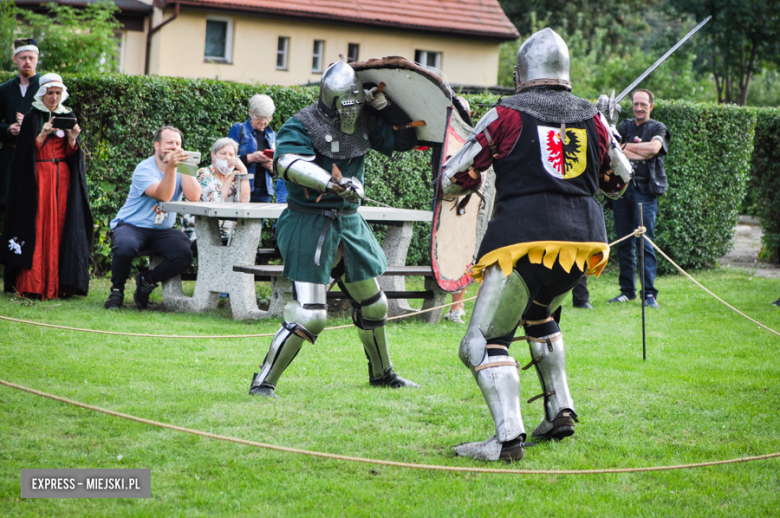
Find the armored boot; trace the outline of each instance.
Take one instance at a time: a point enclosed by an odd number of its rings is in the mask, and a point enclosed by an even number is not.
[[[556,322],[551,317],[541,321],[530,321],[525,323],[526,337],[529,344],[532,360],[524,369],[528,369],[532,364],[536,369],[543,393],[528,400],[528,404],[539,398],[544,398],[545,417],[532,433],[533,437],[539,440],[559,440],[573,435],[577,416],[567,382],[565,367],[565,350],[562,335]]]
[[[456,454],[482,460],[521,460],[524,456],[526,435],[520,409],[520,388],[517,362],[508,354],[508,345],[529,299],[528,287],[516,271],[505,277],[499,266],[495,265],[486,270],[466,335],[462,341],[459,351],[460,359],[471,371],[482,393],[493,418],[496,430],[495,436],[483,442],[466,443],[455,447]]]
[[[354,283],[345,283],[341,285],[351,298],[353,309],[353,321],[358,329],[358,334],[363,345],[369,364],[369,381],[372,386],[395,388],[412,387],[420,387],[415,383],[398,376],[394,371],[389,355],[389,351],[384,327],[387,320],[387,298],[379,287],[376,279],[370,279]]]
[[[276,384],[281,375],[293,360],[300,350],[304,341],[314,344],[318,335],[325,327],[327,318],[326,285],[310,283],[294,282],[294,300],[285,306],[284,315],[285,319],[280,330],[275,335],[259,372],[254,375],[250,387],[249,394],[267,397],[278,397],[275,393]]]

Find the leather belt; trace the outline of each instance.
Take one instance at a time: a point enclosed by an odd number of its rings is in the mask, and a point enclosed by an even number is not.
[[[357,213],[357,209],[321,209],[310,207],[299,206],[288,202],[288,209],[298,213],[312,214],[324,216],[326,220],[321,232],[318,240],[314,257],[315,265],[320,266],[321,252],[324,241],[334,220],[339,217],[347,215],[352,215]]]
[[[35,161],[37,162],[51,162],[55,164],[59,164],[60,162],[64,162],[64,160],[56,159],[57,158],[53,159],[37,160]]]

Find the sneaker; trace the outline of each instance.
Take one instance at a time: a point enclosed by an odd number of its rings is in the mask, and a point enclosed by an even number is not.
[[[465,309],[456,309],[452,308],[448,313],[444,315],[444,319],[449,321],[453,323],[461,324],[465,323],[462,317],[465,317]]]
[[[578,303],[573,303],[573,307],[576,308],[590,310],[594,310],[595,308],[588,302],[576,302]]]
[[[419,385],[409,380],[407,380],[399,376],[393,371],[392,366],[386,370],[381,378],[370,378],[369,381],[372,386],[395,388],[412,387],[419,387]]]
[[[778,300],[772,303],[773,306],[780,307],[780,299],[778,299]]]
[[[104,305],[104,308],[108,310],[114,310],[121,309],[123,305],[124,297],[124,292],[121,290],[116,288],[112,288],[109,296],[107,300]]]
[[[136,285],[136,289],[134,293],[134,300],[138,309],[143,309],[147,308],[149,301],[149,297],[152,292],[158,285],[157,283],[152,284],[145,281],[141,272],[140,272],[135,276]]]
[[[648,296],[645,301],[645,307],[647,307],[655,309],[660,309],[660,307],[656,300],[654,296]]]
[[[608,303],[623,303],[632,301],[636,300],[636,297],[630,298],[626,295],[622,294],[614,298],[608,300]]]

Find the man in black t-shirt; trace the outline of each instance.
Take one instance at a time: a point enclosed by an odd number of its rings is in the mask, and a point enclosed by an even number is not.
[[[641,89],[634,92],[632,106],[635,118],[622,121],[618,127],[618,131],[622,137],[622,146],[625,156],[631,161],[634,171],[634,177],[623,196],[612,203],[617,236],[622,237],[634,231],[640,224],[638,204],[642,203],[643,223],[647,230],[646,235],[655,243],[654,229],[657,212],[657,197],[665,193],[668,185],[662,158],[667,154],[671,135],[665,125],[650,118],[654,103],[654,96],[650,91]],[[609,300],[610,303],[622,303],[636,299],[635,276],[636,262],[634,249],[639,249],[638,237],[622,241],[618,246],[618,255],[620,267],[619,281],[621,294]],[[658,292],[654,285],[657,263],[654,249],[646,242],[644,264],[646,292],[641,294],[646,306],[657,309],[659,306],[656,300]]]

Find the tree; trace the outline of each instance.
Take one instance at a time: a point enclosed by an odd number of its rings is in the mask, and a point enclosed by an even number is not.
[[[536,20],[540,21],[541,28],[547,26],[556,28],[566,34],[573,34],[578,30],[586,41],[589,41],[601,32],[600,39],[607,45],[615,49],[635,46],[637,34],[647,30],[648,26],[642,14],[648,9],[660,3],[661,0],[601,0],[597,2],[590,0],[498,0],[501,6],[509,18],[522,34],[530,34],[530,28],[536,24]]]
[[[29,37],[37,38],[40,51],[40,63],[39,68],[60,73],[85,73],[114,72],[118,70],[119,50],[115,33],[121,26],[114,15],[119,10],[113,2],[106,1],[87,5],[82,9],[51,3],[47,4],[48,14],[39,14],[31,11],[19,10],[25,25],[29,26]]]
[[[710,14],[714,18],[702,29],[708,38],[699,41],[702,56],[707,58],[702,67],[713,74],[719,102],[746,105],[751,79],[767,65],[780,62],[780,43],[777,36],[780,32],[780,3],[776,0],[666,0],[666,6],[670,13],[675,13],[679,16],[690,16],[700,21]]]
[[[12,55],[10,51],[13,47],[13,43],[15,36],[15,32],[18,25],[16,20],[17,10],[12,0],[6,2],[0,1],[0,70],[16,70],[15,66],[12,60]]]

